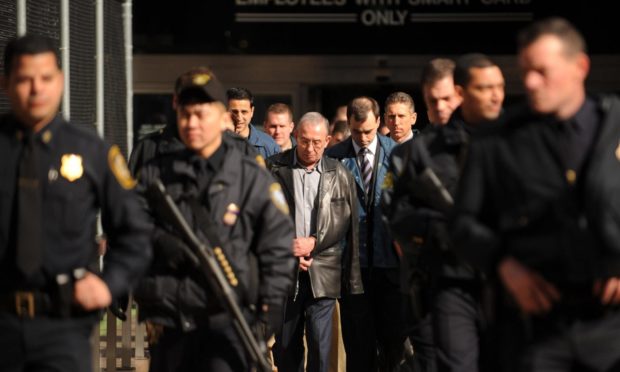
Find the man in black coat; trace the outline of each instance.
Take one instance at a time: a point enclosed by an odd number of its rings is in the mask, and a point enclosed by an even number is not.
[[[481,54],[467,54],[457,59],[454,75],[456,93],[461,104],[445,125],[432,125],[420,136],[394,150],[392,158],[391,171],[397,172],[395,153],[404,153],[404,171],[395,177],[394,188],[387,184],[383,194],[384,212],[403,253],[405,287],[411,290],[413,318],[411,337],[414,349],[424,351],[415,356],[415,361],[421,371],[433,371],[436,357],[437,371],[479,371],[479,336],[481,329],[480,299],[482,286],[479,273],[458,259],[451,250],[452,245],[447,226],[447,219],[451,211],[451,202],[456,192],[471,135],[494,122],[500,116],[504,95],[504,80],[502,72],[495,62]],[[430,171],[437,179],[438,187],[431,183]]]
[[[210,72],[202,71],[184,75],[176,99],[178,137],[184,146],[182,150],[163,152],[148,160],[137,170],[141,191],[156,179],[160,179],[192,228],[198,236],[221,248],[229,263],[224,269],[234,275],[241,308],[249,324],[258,320],[275,329],[280,325],[283,302],[289,292],[295,263],[291,248],[293,232],[287,205],[279,184],[275,182],[267,170],[256,162],[255,158],[247,157],[234,145],[223,139],[222,119],[226,114],[224,106],[218,100],[223,94]],[[140,306],[142,318],[156,325],[152,328],[162,332],[151,347],[150,371],[242,371],[251,369],[242,342],[236,334],[230,317],[208,284],[207,273],[196,267],[184,252],[183,242],[167,222],[156,216],[154,234],[154,261],[147,275],[140,283],[134,294]],[[148,204],[151,211],[157,210],[154,205]]]
[[[473,142],[457,199],[454,226],[456,247],[459,253],[501,283],[499,325],[504,337],[500,344],[505,367],[522,371],[572,371],[576,370],[611,371],[620,367],[620,314],[613,305],[620,303],[620,197],[620,101],[615,97],[592,98],[586,94],[584,83],[590,68],[583,36],[564,19],[553,18],[534,23],[519,34],[519,60],[529,107],[519,107],[506,114],[506,123],[497,134],[483,137]]]
[[[304,325],[308,352],[307,371],[328,371],[331,342],[333,313],[337,298],[341,298],[341,293],[358,294],[363,293],[359,259],[357,203],[356,187],[352,174],[338,161],[322,155],[330,139],[328,120],[316,112],[309,112],[300,119],[297,131],[297,145],[292,149],[273,156],[269,159],[271,171],[278,182],[282,185],[287,202],[294,218],[296,232],[293,247],[295,256],[299,259],[296,284],[287,301],[284,324],[281,332],[276,333],[276,343],[274,347],[274,357],[278,370],[285,372],[304,370]]]
[[[113,297],[125,295],[149,265],[151,254],[149,235],[151,226],[134,193],[135,180],[131,177],[119,148],[105,143],[93,133],[66,122],[58,113],[63,87],[63,74],[59,67],[57,49],[51,40],[36,35],[28,35],[10,41],[5,50],[3,85],[11,106],[11,112],[0,117],[0,371],[46,370],[86,372],[92,370],[89,337],[98,319],[97,311],[109,305]],[[110,247],[104,257],[104,272],[98,274],[99,258],[95,240],[98,213]]]

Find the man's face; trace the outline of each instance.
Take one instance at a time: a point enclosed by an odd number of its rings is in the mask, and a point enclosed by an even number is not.
[[[361,147],[367,147],[374,139],[376,135],[380,122],[379,118],[375,117],[374,113],[371,111],[369,111],[366,120],[362,121],[356,121],[353,116],[350,118],[349,123],[351,134],[352,139]]]
[[[254,112],[254,107],[250,106],[250,101],[245,99],[239,100],[235,99],[231,99],[228,103],[228,109],[231,115],[235,128],[235,132],[242,135],[247,134],[248,127],[251,122],[252,117]]]
[[[187,148],[205,157],[209,157],[220,145],[223,128],[223,122],[225,113],[222,107],[214,103],[195,103],[197,104],[178,105],[176,110],[177,114],[177,121],[179,136]]]
[[[57,113],[62,96],[63,84],[63,72],[58,68],[55,55],[51,52],[16,56],[13,62],[13,67],[5,82],[5,89],[13,111],[20,121],[34,130],[38,130],[51,121]]]
[[[504,90],[505,86],[503,74],[498,66],[480,68],[474,67],[469,69],[470,79],[467,85],[464,87],[457,86],[457,90],[462,97],[461,109],[463,116],[467,122],[474,123],[478,123],[497,119],[500,114],[504,97]]]
[[[297,145],[296,152],[298,160],[303,166],[310,166],[317,163],[320,159],[331,138],[325,125],[312,123],[302,123],[297,131]]]
[[[264,123],[264,129],[274,140],[278,145],[282,148],[289,143],[291,134],[294,128],[294,124],[291,117],[286,112],[282,113],[275,113],[271,112],[267,114],[266,119]]]
[[[415,124],[417,116],[410,106],[404,103],[392,103],[386,107],[384,116],[386,124],[389,129],[390,136],[397,142],[399,142],[410,134],[412,130],[412,126]]]
[[[334,146],[335,145],[345,140],[345,139],[349,137],[344,134],[346,133],[340,132],[334,132],[331,137],[331,139],[329,143],[328,142],[328,147]]]
[[[519,63],[525,88],[530,106],[538,113],[545,114],[561,115],[565,109],[574,106],[575,99],[580,100],[589,67],[589,61],[587,56],[581,52],[573,56],[565,54],[563,45],[560,39],[552,35],[545,35],[520,51],[519,56]]]
[[[423,89],[423,93],[428,115],[429,121],[434,124],[445,125],[448,121],[453,112],[461,103],[461,99],[456,93],[452,76],[447,76],[429,85],[424,85]]]

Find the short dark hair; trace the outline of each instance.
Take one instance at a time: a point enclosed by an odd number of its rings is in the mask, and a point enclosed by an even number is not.
[[[497,66],[497,64],[487,56],[483,54],[479,53],[469,53],[471,54],[466,54],[458,58],[456,61],[454,72],[454,83],[459,86],[464,87],[468,84],[471,78],[471,68],[485,68]]]
[[[452,77],[454,73],[455,66],[455,62],[453,60],[446,58],[436,58],[431,60],[426,64],[422,70],[421,77],[421,85],[422,87],[433,84],[438,81],[446,77]]]
[[[341,120],[337,120],[334,124],[332,131],[332,135],[336,133],[342,133],[346,136],[350,136],[350,129],[348,125],[347,121]]]
[[[244,88],[240,87],[234,87],[229,89],[228,89],[226,93],[227,99],[228,101],[233,100],[249,100],[250,104],[250,108],[254,106],[254,98],[252,94],[249,89]]]
[[[413,98],[408,94],[404,92],[395,92],[390,94],[385,100],[384,109],[387,109],[388,106],[396,103],[400,103],[404,104],[408,106],[412,112],[415,112],[415,106]]]
[[[277,114],[281,114],[285,113],[288,114],[292,122],[293,118],[293,114],[292,110],[290,106],[284,103],[274,103],[269,106],[266,111],[265,115],[265,119],[267,119],[267,116],[271,113]]]
[[[533,43],[541,37],[547,35],[553,35],[560,39],[564,47],[564,50],[567,55],[574,55],[580,53],[587,53],[587,47],[586,42],[582,34],[570,22],[563,18],[557,17],[551,17],[536,22],[523,29],[518,33],[517,40],[518,52]]]
[[[380,113],[380,109],[378,104],[376,100],[370,97],[366,96],[360,96],[350,101],[347,107],[347,121],[350,122],[351,118],[358,122],[367,120],[368,114],[371,111],[377,119]]]
[[[39,35],[33,34],[30,34],[15,38],[9,41],[5,49],[3,63],[4,61],[4,75],[9,76],[12,71],[15,58],[24,55],[30,55],[46,53],[53,53],[58,67],[60,70],[60,60],[58,56],[58,48],[52,39]]]

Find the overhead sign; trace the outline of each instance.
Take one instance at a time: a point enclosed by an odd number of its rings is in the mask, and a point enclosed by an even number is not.
[[[532,20],[533,14],[531,10],[532,0],[235,0],[236,11],[234,20],[239,23],[319,23],[358,24],[365,26],[404,26],[411,23],[471,22],[527,22]]]

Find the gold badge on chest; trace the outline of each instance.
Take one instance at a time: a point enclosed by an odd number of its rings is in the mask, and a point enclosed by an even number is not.
[[[61,163],[60,172],[61,176],[68,180],[70,183],[78,179],[82,176],[84,171],[82,161],[82,156],[75,154],[66,154],[61,156]]]

